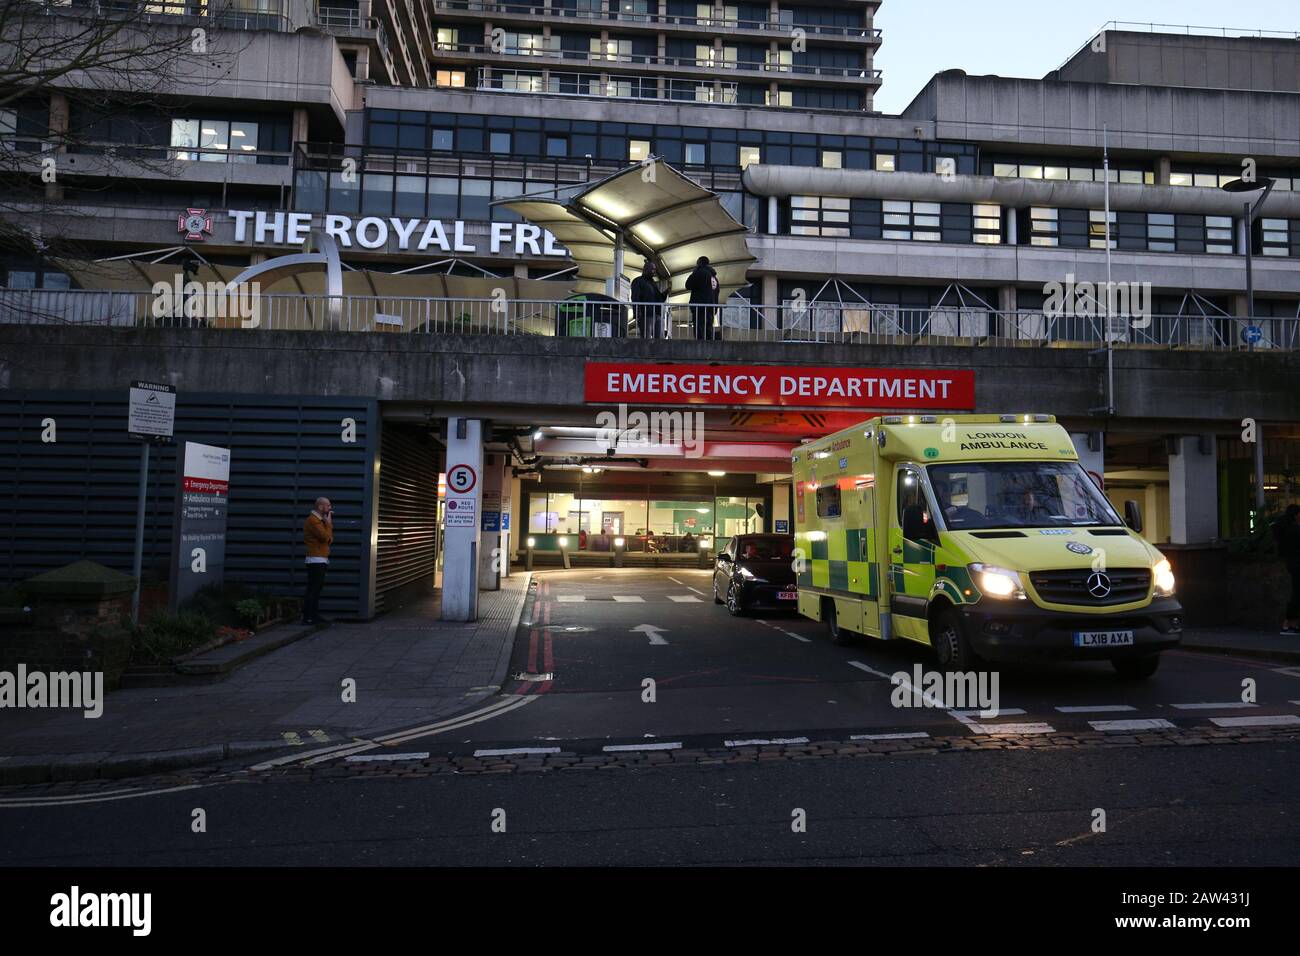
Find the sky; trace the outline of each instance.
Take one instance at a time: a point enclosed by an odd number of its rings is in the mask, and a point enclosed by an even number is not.
[[[883,71],[883,84],[874,104],[877,110],[893,115],[905,108],[935,73],[959,67],[972,75],[994,74],[1037,78],[1058,67],[1110,20],[1300,33],[1300,2],[1296,0],[1234,0],[1228,5],[1219,0],[1127,0],[1102,4],[1065,2],[1061,0],[883,0],[874,24],[883,31],[882,46],[874,65]]]

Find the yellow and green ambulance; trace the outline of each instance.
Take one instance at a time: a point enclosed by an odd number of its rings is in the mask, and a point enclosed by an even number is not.
[[[914,415],[883,416],[800,446],[791,454],[800,614],[824,622],[837,644],[856,634],[883,639],[906,639],[933,646],[941,665],[951,670],[972,670],[982,661],[1068,659],[1109,660],[1122,677],[1145,678],[1156,672],[1160,651],[1180,643],[1183,615],[1169,562],[1141,536],[1141,514],[1136,502],[1126,502],[1123,520],[1080,463],[1069,435],[1050,415]]]

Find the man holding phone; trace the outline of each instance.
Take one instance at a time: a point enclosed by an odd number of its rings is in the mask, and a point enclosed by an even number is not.
[[[328,624],[328,620],[320,616],[318,606],[329,558],[329,553],[333,538],[332,517],[332,504],[327,497],[318,497],[315,502],[315,507],[306,520],[304,526],[304,538],[306,553],[307,584],[303,607],[303,624]]]

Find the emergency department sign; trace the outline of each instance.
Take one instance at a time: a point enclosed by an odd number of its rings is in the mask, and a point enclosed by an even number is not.
[[[203,587],[223,581],[229,492],[230,449],[193,442],[184,442],[177,491],[174,527],[171,599],[173,611]]]
[[[585,368],[585,401],[591,403],[628,404],[801,406],[818,408],[968,410],[974,407],[974,371],[967,370],[890,369],[834,367],[666,364],[650,366],[630,363],[588,362]]]

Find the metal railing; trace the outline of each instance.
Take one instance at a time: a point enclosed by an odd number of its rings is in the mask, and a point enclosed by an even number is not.
[[[493,69],[491,76],[481,80],[477,91],[622,99],[720,104],[738,104],[738,84],[734,83],[665,78],[643,75],[618,76],[552,71],[543,76],[529,71]]]
[[[457,53],[475,56],[525,57],[542,61],[557,60],[574,61],[598,67],[606,64],[655,66],[770,74],[821,76],[848,78],[879,79],[883,71],[860,66],[848,67],[795,63],[771,63],[761,60],[748,61],[739,59],[662,56],[655,54],[630,54],[576,50],[564,50],[554,45],[542,47],[506,47],[497,52],[488,44],[468,42],[444,42],[436,44],[438,52]]]
[[[1115,348],[1180,349],[1203,351],[1300,351],[1300,318],[1162,315],[1133,320],[1112,318],[1109,325],[1098,316],[1055,315],[1033,310],[1009,311],[830,303],[758,305],[735,300],[718,307],[555,300],[308,295],[284,293],[226,295],[219,289],[176,295],[175,286],[156,292],[0,289],[0,324],[149,328],[160,327],[310,332],[317,331],[417,335],[488,335],[597,338],[648,337],[799,344],[842,343],[869,345],[999,347],[1100,347],[1110,342]]]
[[[173,23],[243,30],[270,30],[278,32],[289,32],[296,28],[285,0],[223,0],[207,3],[200,0],[34,0],[33,6],[39,5],[44,13],[51,15],[91,17],[97,19],[125,18],[150,23]]]
[[[316,18],[318,23],[323,26],[339,29],[360,29],[362,22],[360,12],[357,8],[333,7],[325,5],[318,5],[316,9]]]
[[[576,19],[623,25],[649,24],[659,26],[675,26],[754,30],[787,34],[796,29],[802,29],[807,35],[872,40],[879,40],[882,35],[881,29],[864,26],[845,26],[799,23],[768,19],[749,20],[736,18],[669,15],[654,13],[631,13],[615,10],[609,12],[563,9],[536,4],[497,3],[490,0],[434,0],[434,11],[448,13],[479,13],[545,17],[553,19]]]

